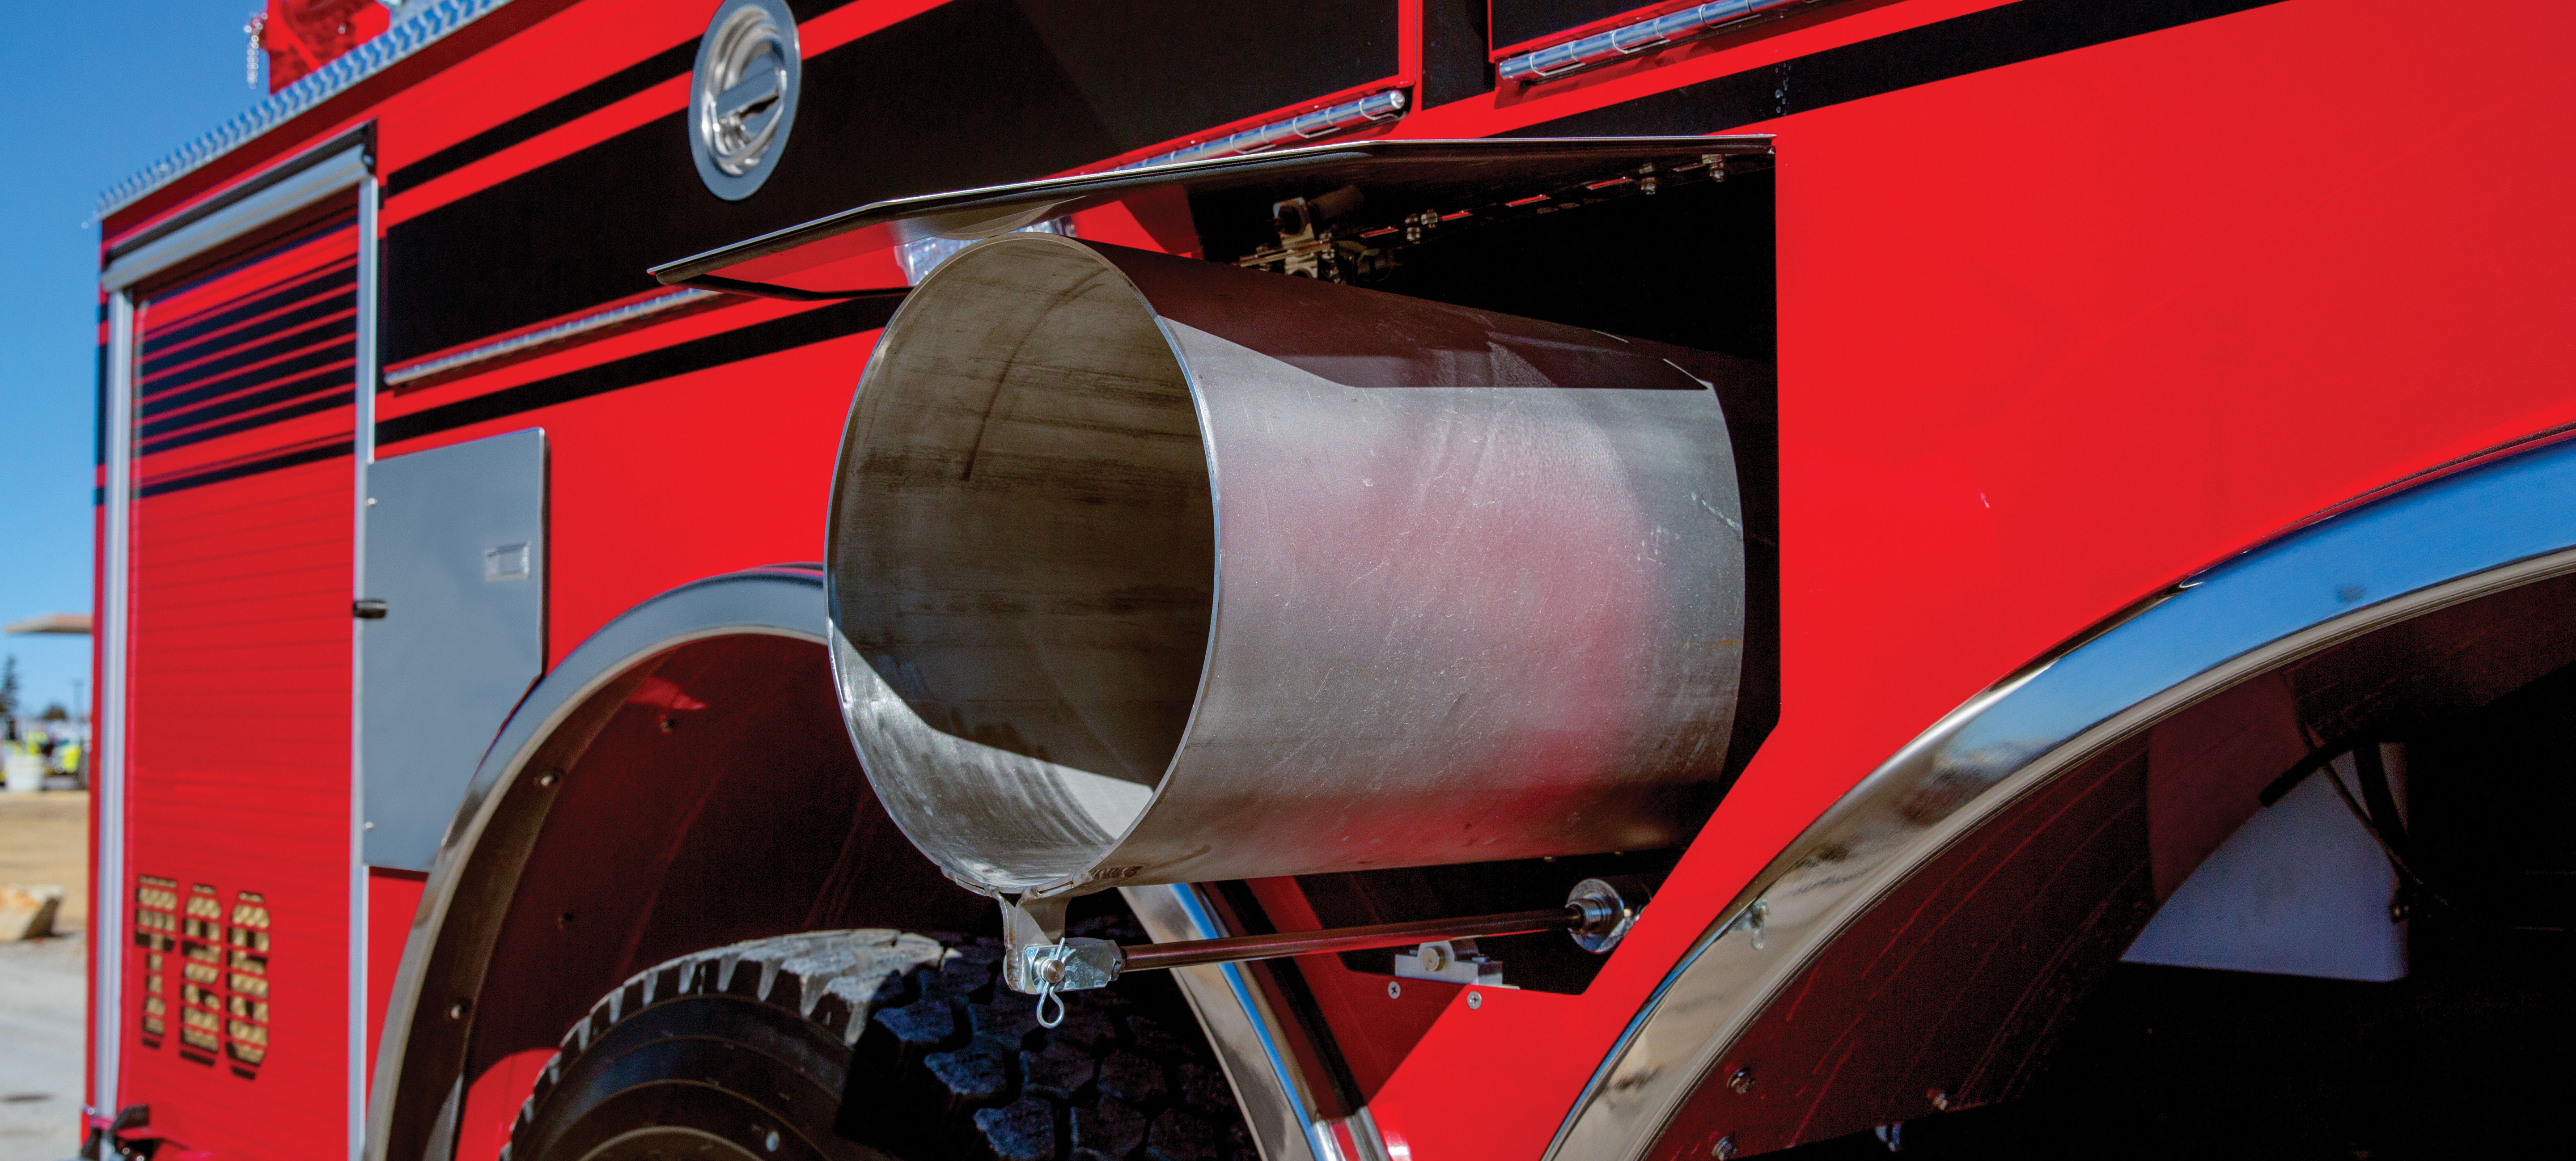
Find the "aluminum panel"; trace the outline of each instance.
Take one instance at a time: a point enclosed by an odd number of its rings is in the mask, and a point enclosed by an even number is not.
[[[364,623],[361,684],[365,862],[370,866],[426,871],[486,749],[543,668],[547,475],[545,433],[529,429],[381,460],[369,467],[365,573],[369,599],[384,601],[384,616]]]

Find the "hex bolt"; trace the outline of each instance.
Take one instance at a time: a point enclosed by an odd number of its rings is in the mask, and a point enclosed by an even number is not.
[[[1711,1147],[1710,1154],[1719,1161],[1729,1161],[1737,1155],[1738,1148],[1731,1134],[1720,1137]]]
[[[1944,1090],[1935,1088],[1927,1091],[1927,1098],[1936,1110],[1947,1111],[1951,1106],[1953,1098]]]

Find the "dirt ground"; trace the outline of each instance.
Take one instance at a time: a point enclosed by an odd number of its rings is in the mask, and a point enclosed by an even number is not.
[[[63,886],[67,895],[56,922],[56,938],[0,945],[0,1074],[0,1161],[62,1161],[78,1149],[77,1117],[82,1094],[84,975],[83,933],[88,923],[86,793],[0,794],[0,883]]]
[[[63,886],[67,894],[54,926],[60,931],[86,931],[90,906],[86,872],[88,795],[79,791],[0,795],[0,884]]]

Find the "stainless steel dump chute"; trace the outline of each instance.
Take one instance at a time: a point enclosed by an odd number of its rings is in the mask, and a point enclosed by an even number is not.
[[[1737,482],[1725,419],[1707,380],[1740,371],[1732,360],[1591,331],[1054,236],[1017,234],[972,246],[923,282],[888,326],[865,372],[844,439],[829,545],[835,664],[851,730],[882,802],[913,841],[961,882],[989,892],[1046,896],[1125,884],[1210,880],[1649,848],[1670,843],[1723,765],[1743,652],[1745,570]]]

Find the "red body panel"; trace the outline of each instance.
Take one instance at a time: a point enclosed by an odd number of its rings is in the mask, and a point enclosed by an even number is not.
[[[2576,34],[2576,11],[2538,3],[2440,14],[2394,0],[2290,0],[1760,121],[1693,127],[1777,133],[1782,719],[1625,943],[1581,996],[1505,990],[1423,1014],[1429,983],[1390,1001],[1375,976],[1317,988],[1388,1139],[1422,1157],[1534,1157],[1647,994],[1750,876],[1879,761],[1971,694],[2138,596],[2339,501],[2487,446],[2576,420],[2576,227],[2564,210],[2576,180],[2576,79],[2559,58]],[[254,1080],[129,1047],[128,1099],[153,1103],[155,1130],[227,1158],[336,1155],[344,1139],[350,463],[342,457],[139,501],[136,511],[133,870],[269,894],[278,927],[276,1051]],[[385,456],[532,425],[548,430],[552,459],[550,660],[650,594],[715,572],[821,556],[832,459],[872,330],[463,425],[382,447]],[[372,105],[330,113],[341,126],[372,115],[388,173],[698,35],[706,7],[588,0]],[[1763,70],[1863,40],[2007,6],[1996,0],[1856,4],[1539,87],[1415,110],[1394,131],[1421,138],[1502,134],[1700,81]],[[380,419],[397,419],[814,309],[754,300],[405,394],[380,395]],[[387,199],[384,221],[398,223],[681,107],[682,82],[650,87]],[[212,439],[142,463],[141,479],[349,437],[346,408],[260,429],[258,449]],[[932,6],[861,0],[803,25],[808,57]],[[473,1085],[462,1140],[497,1141],[528,1078],[503,1066]],[[368,928],[392,938],[418,888],[377,879]],[[1418,76],[1419,11],[1407,4],[1408,70]],[[370,998],[394,950],[376,943]],[[109,221],[111,237],[147,224],[133,213]],[[260,698],[234,692],[255,671]]]

